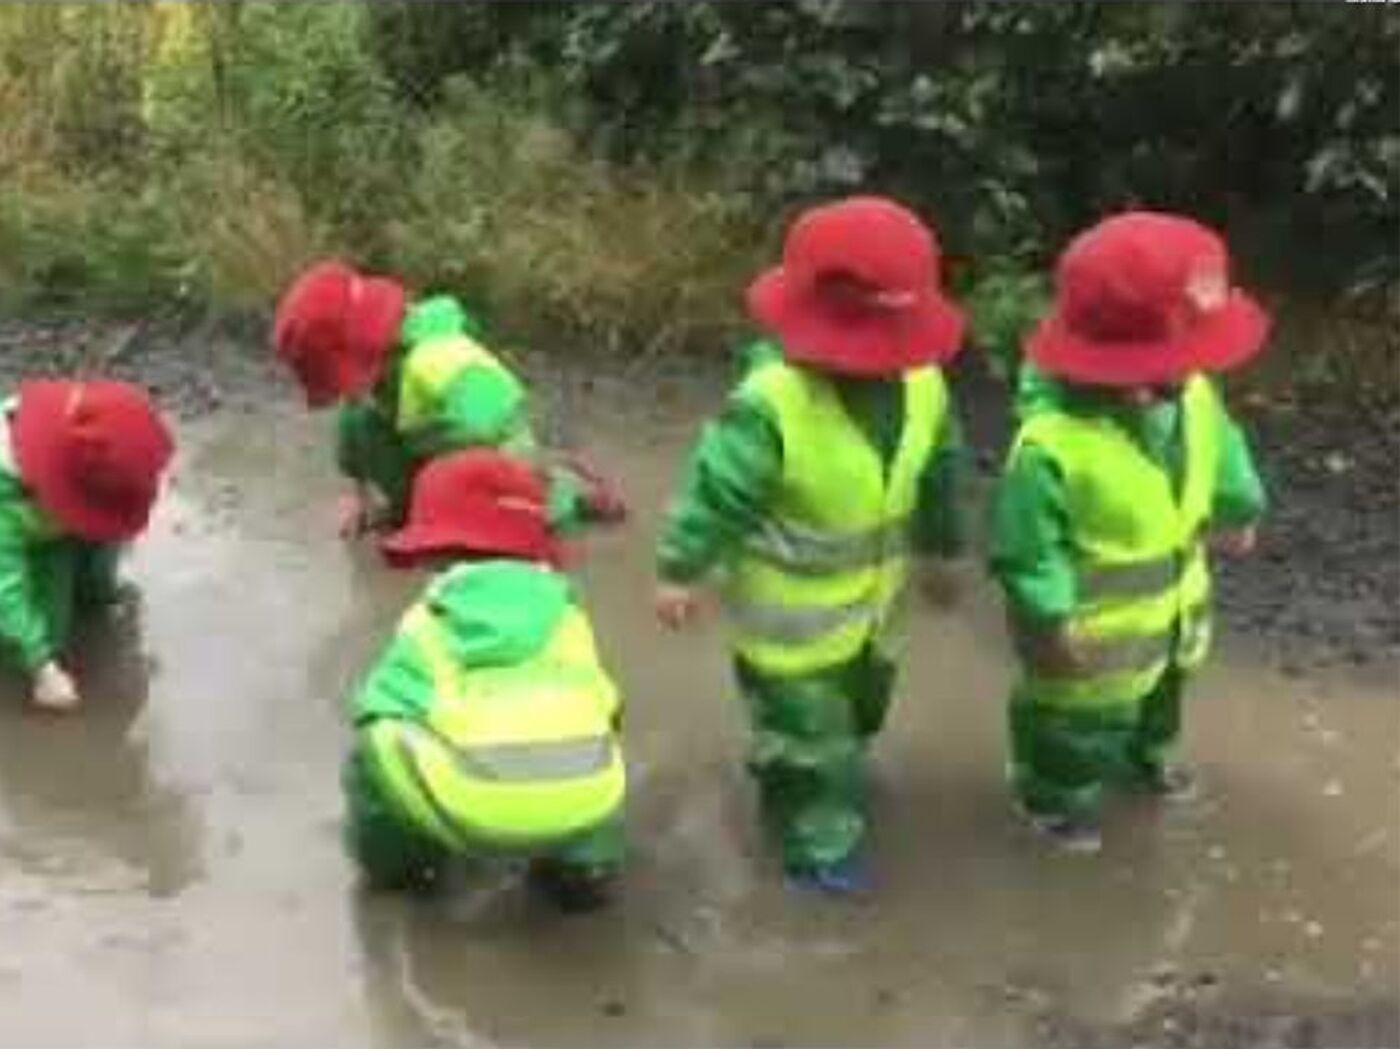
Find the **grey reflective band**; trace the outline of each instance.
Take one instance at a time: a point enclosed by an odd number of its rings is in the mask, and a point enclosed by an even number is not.
[[[462,771],[473,778],[504,782],[549,781],[580,778],[605,771],[613,761],[613,740],[608,734],[573,739],[478,745],[453,748],[457,762]]]
[[[890,557],[904,554],[908,547],[909,519],[903,518],[864,532],[844,535],[822,532],[800,524],[778,520],[768,520],[746,544],[747,552],[768,563],[799,575],[820,575],[871,567]]]
[[[1171,654],[1171,635],[1168,633],[1145,637],[1129,637],[1105,639],[1079,640],[1075,642],[1075,650],[1084,670],[1074,677],[1093,677],[1105,674],[1148,671],[1168,659]]]
[[[1180,558],[1174,553],[1164,557],[1149,561],[1142,561],[1110,566],[1098,566],[1085,570],[1079,582],[1079,599],[1083,602],[1091,602],[1111,598],[1147,598],[1156,596],[1176,584],[1180,574]]]
[[[732,618],[743,633],[763,641],[781,644],[801,644],[819,640],[828,633],[874,620],[878,610],[872,602],[864,600],[853,604],[837,606],[791,606],[733,602],[729,610]]]
[[[400,733],[396,738],[394,745],[406,773],[413,783],[421,799],[433,813],[435,817],[448,832],[456,836],[458,840],[468,840],[473,836],[457,820],[455,816],[440,803],[424,778],[416,760],[415,746],[407,735]],[[411,725],[415,736],[420,733],[427,736],[440,739],[436,734]]]

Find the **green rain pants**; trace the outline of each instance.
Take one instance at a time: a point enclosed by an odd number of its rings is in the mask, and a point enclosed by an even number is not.
[[[577,868],[591,875],[608,875],[621,869],[625,851],[625,832],[622,814],[584,835],[537,852],[515,853],[485,844],[480,849],[453,852],[415,829],[397,810],[373,768],[373,760],[358,740],[343,768],[342,779],[347,811],[345,833],[347,848],[373,886],[385,888],[401,888],[424,884],[443,863],[454,856],[468,859],[509,856],[531,859],[552,859],[565,866]]]
[[[765,822],[780,843],[784,867],[794,875],[843,862],[860,846],[867,828],[866,753],[870,739],[881,729],[889,708],[895,675],[894,663],[871,645],[845,664],[798,677],[765,674],[741,658],[734,660],[737,679],[749,713],[751,728],[749,770],[756,779]]]
[[[110,605],[118,596],[117,570],[121,549],[118,545],[89,543],[65,537],[33,547],[28,551],[30,592],[43,617],[48,638],[55,652],[61,652],[70,641],[75,621],[83,613],[94,611]]]
[[[1147,695],[1126,703],[1086,710],[1063,710],[1039,704],[1021,685],[1013,694],[1009,705],[1010,773],[1013,790],[1026,809],[1037,814],[1093,818],[1100,811],[1105,787],[1141,785],[1158,777],[1180,733],[1184,674],[1173,666]]]

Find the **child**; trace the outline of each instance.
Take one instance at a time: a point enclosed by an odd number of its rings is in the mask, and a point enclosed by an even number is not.
[[[548,529],[543,485],[529,467],[493,451],[473,450],[436,458],[418,474],[407,525],[382,543],[384,554],[397,566],[427,565],[441,570],[400,623],[397,633],[352,701],[355,745],[345,773],[351,849],[372,884],[395,888],[431,882],[446,859],[460,854],[529,856],[533,879],[565,910],[600,905],[622,859],[625,776],[620,747],[620,700],[598,658],[588,620],[568,579],[559,569],[559,551]]]
[[[312,409],[339,403],[337,455],[341,471],[353,482],[350,494],[341,502],[341,534],[355,535],[375,526],[396,527],[404,519],[414,474],[428,459],[472,446],[498,448],[524,458],[536,458],[537,448],[528,413],[527,393],[519,378],[479,342],[480,327],[454,297],[439,294],[408,305],[404,288],[394,280],[366,276],[337,261],[322,261],[304,272],[280,300],[274,327],[275,351],[293,371]],[[577,462],[551,469],[550,513],[556,525],[565,526],[587,520],[614,521],[626,513],[620,499],[607,485]]]
[[[28,381],[0,411],[0,635],[8,661],[29,675],[34,705],[50,711],[69,711],[81,704],[78,686],[60,661],[75,614],[111,604],[117,600],[116,564],[120,546],[145,530],[163,472],[173,453],[172,439],[144,392],[125,383],[102,381]]]
[[[1167,761],[1180,729],[1180,701],[1185,678],[1205,659],[1210,638],[1209,577],[1203,542],[1208,533],[1229,553],[1250,551],[1266,500],[1246,443],[1206,374],[1239,365],[1262,348],[1268,319],[1251,299],[1230,284],[1228,251],[1218,235],[1187,218],[1138,211],[1107,219],[1072,241],[1057,265],[1055,306],[1029,339],[1020,408],[1022,420],[997,496],[990,564],[1003,587],[1023,670],[1010,704],[1011,769],[1015,795],[1037,828],[1067,847],[1090,851],[1099,848],[1099,810],[1105,785],[1125,783],[1163,796],[1187,796],[1191,778]]]
[[[918,553],[956,554],[959,548],[954,482],[960,440],[939,366],[960,346],[963,316],[939,291],[939,246],[917,216],[889,200],[860,196],[809,210],[789,230],[781,266],[761,276],[748,290],[748,310],[774,340],[750,349],[750,371],[700,440],[660,541],[657,610],[662,622],[679,629],[695,615],[700,582],[722,568],[724,595],[735,630],[735,669],[753,726],[750,768],[758,782],[763,813],[780,840],[785,871],[801,887],[841,892],[859,889],[864,881],[860,850],[865,833],[864,767],[867,745],[883,724],[896,672],[888,636],[906,574],[909,541]]]

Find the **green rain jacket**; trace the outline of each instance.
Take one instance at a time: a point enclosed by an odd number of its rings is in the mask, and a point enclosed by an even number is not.
[[[337,462],[342,474],[355,481],[380,487],[399,517],[407,504],[409,488],[416,466],[442,449],[438,447],[419,447],[399,433],[397,405],[403,366],[413,348],[429,340],[454,335],[480,336],[480,327],[455,298],[441,294],[417,302],[407,312],[401,328],[399,344],[392,352],[384,372],[369,397],[341,405],[337,422]],[[467,367],[439,403],[440,416],[423,430],[455,447],[496,446],[528,428],[525,390],[511,374],[491,366]]]
[[[993,510],[989,559],[991,571],[1002,582],[1013,613],[1028,623],[1053,623],[1072,612],[1076,598],[1070,527],[1063,485],[1057,468],[1047,454],[1031,446],[1022,450],[1000,482]],[[1172,476],[1177,487],[1181,483],[1184,457],[1179,422],[1181,414],[1177,400],[1162,402],[1144,410],[1126,406],[1089,388],[1057,382],[1028,364],[1023,366],[1016,411],[1020,418],[1039,410],[1057,408],[1073,413],[1109,413],[1132,435],[1149,457]],[[1266,497],[1245,436],[1234,420],[1227,418],[1212,523],[1221,527],[1242,527],[1259,519],[1266,510]]]
[[[783,472],[782,448],[777,423],[765,406],[734,392],[720,415],[706,426],[687,464],[679,493],[671,506],[658,547],[658,572],[664,580],[682,584],[696,582],[729,559],[762,521]],[[957,418],[950,406],[947,425],[939,436],[920,484],[920,496],[914,517],[912,541],[915,554],[955,556],[963,550],[963,533],[958,496],[964,465],[964,450]],[[903,391],[901,379],[857,379],[838,377],[833,381],[844,406],[888,466],[894,456],[903,424]],[[756,342],[742,353],[746,368],[783,351],[774,342]]]
[[[0,638],[6,654],[27,672],[32,672],[55,657],[66,639],[81,548],[97,549],[64,535],[57,524],[34,501],[22,481],[15,466],[8,425],[12,402],[0,408]]]

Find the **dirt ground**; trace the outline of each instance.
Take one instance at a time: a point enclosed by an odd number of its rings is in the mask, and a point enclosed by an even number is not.
[[[624,480],[638,514],[628,528],[590,540],[580,572],[606,654],[627,694],[632,852],[620,903],[599,915],[563,920],[529,899],[513,869],[467,874],[432,900],[364,895],[340,849],[338,764],[344,749],[343,701],[422,580],[386,572],[369,551],[333,539],[327,419],[309,419],[245,337],[0,325],[0,369],[7,375],[84,366],[142,379],[183,419],[176,476],[152,528],[127,565],[143,596],[128,616],[92,627],[78,649],[91,703],[82,718],[57,722],[26,714],[13,681],[0,697],[0,908],[8,946],[0,966],[0,1041],[29,1045],[579,1045],[1400,1046],[1400,754],[1395,425],[1307,411],[1258,417],[1256,438],[1276,499],[1261,558],[1221,578],[1224,638],[1188,709],[1187,755],[1203,774],[1204,797],[1180,809],[1128,802],[1110,812],[1104,852],[1094,858],[1050,853],[1013,818],[1003,782],[1003,705],[1011,671],[992,590],[971,565],[959,604],[917,615],[897,712],[876,753],[875,894],[854,903],[811,899],[787,891],[759,834],[741,764],[742,728],[716,623],[683,640],[658,631],[648,609],[651,540],[685,446],[722,387],[722,370],[552,371],[527,358],[559,441],[584,446]],[[996,389],[972,374],[958,380],[983,467],[995,463],[1001,426]]]

